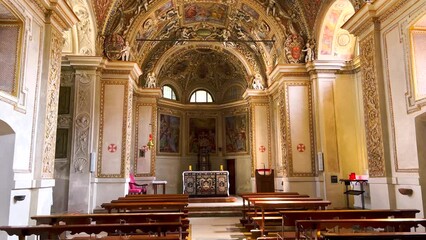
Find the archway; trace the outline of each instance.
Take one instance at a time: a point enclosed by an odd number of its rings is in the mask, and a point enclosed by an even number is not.
[[[3,179],[3,182],[0,186],[0,196],[2,196],[0,199],[0,212],[3,214],[0,214],[0,225],[8,225],[9,221],[9,216],[11,196],[11,191],[13,183],[13,166],[15,142],[15,133],[11,127],[4,121],[0,120],[0,151],[2,156],[1,161],[0,175]],[[2,236],[0,233],[0,238]]]

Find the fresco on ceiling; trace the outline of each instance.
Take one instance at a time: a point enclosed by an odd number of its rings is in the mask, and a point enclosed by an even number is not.
[[[213,3],[190,3],[184,5],[184,23],[207,22],[215,23],[224,25],[225,24],[228,8],[229,7],[223,4]]]
[[[325,24],[322,36],[322,40],[321,44],[322,44],[321,50],[321,54],[324,55],[331,55],[332,53],[332,46],[334,33],[340,16],[341,12],[340,10],[332,10],[328,15]]]
[[[158,17],[159,16],[163,13],[166,12],[174,7],[173,2],[171,1],[169,1],[167,2],[155,11],[155,15]]]
[[[241,9],[252,16],[255,20],[258,20],[259,18],[259,13],[252,8],[250,6],[243,3],[241,6]]]
[[[112,1],[110,0],[92,0],[92,2],[96,16],[97,23],[98,27],[103,25],[107,15],[107,12],[110,6]]]
[[[321,6],[321,0],[302,0],[302,5],[304,9],[304,14],[309,28],[313,29],[315,25],[315,21]]]

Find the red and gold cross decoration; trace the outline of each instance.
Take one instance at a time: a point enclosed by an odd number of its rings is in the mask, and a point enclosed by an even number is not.
[[[303,143],[299,143],[301,144],[298,144],[296,148],[298,152],[304,152],[306,148],[304,144]]]
[[[113,144],[109,144],[108,147],[108,151],[111,153],[113,153],[117,151],[117,145]]]
[[[262,145],[259,147],[259,151],[261,152],[265,152],[266,151],[266,147]]]

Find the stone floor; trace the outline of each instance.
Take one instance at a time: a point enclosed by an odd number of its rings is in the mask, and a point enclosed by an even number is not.
[[[191,240],[238,240],[249,239],[250,233],[245,230],[239,222],[240,218],[238,217],[196,217],[190,218],[191,230]]]
[[[213,217],[209,216],[211,214],[206,214],[206,216],[194,217],[190,217],[191,230],[191,240],[237,240],[250,239],[250,233],[240,224],[240,220],[241,216],[227,217],[222,216],[218,217],[217,216]],[[218,207],[226,208],[233,207],[237,208],[242,206],[242,199],[239,197],[235,197],[238,199],[234,202],[218,203],[189,203],[188,207],[211,207],[215,209]]]

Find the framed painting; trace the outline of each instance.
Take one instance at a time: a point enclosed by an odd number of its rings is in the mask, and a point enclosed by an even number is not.
[[[242,153],[240,154],[248,153],[248,143],[247,114],[242,114],[240,115],[228,116],[224,118],[225,135],[225,152],[233,154],[234,153]]]
[[[189,118],[189,130],[188,149],[189,153],[198,153],[200,149],[209,153],[216,153],[216,118]]]
[[[158,149],[158,153],[171,154],[180,154],[180,132],[181,124],[180,117],[172,115],[160,114],[159,119],[159,125],[158,142],[159,140]]]

